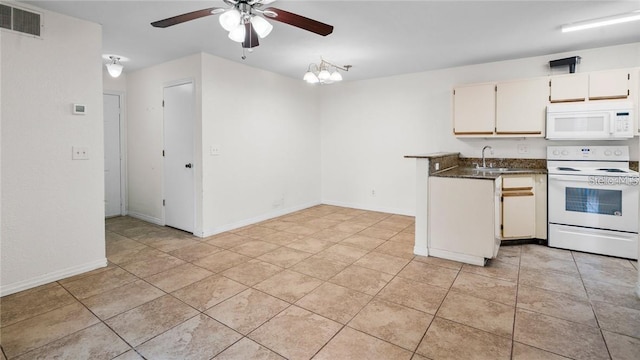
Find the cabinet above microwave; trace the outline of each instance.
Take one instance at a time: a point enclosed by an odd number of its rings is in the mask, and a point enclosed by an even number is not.
[[[618,69],[616,70],[599,71],[588,73],[581,73],[551,76],[549,84],[550,90],[549,101],[553,103],[560,102],[582,102],[588,100],[598,100],[627,99],[630,95],[630,71],[626,69]]]

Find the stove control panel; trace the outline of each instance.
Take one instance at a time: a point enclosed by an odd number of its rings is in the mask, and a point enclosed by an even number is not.
[[[599,161],[629,161],[629,150],[628,146],[588,146],[547,146],[547,160],[576,160]]]

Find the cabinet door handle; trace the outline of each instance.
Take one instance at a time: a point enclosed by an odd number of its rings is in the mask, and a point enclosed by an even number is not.
[[[533,187],[503,187],[502,189],[503,193],[505,191],[528,191],[533,189]]]
[[[534,193],[532,192],[520,192],[516,193],[504,193],[502,194],[503,198],[506,197],[515,197],[530,196],[534,196]]]

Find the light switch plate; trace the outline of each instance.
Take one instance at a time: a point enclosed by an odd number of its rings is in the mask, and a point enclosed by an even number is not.
[[[88,148],[86,147],[73,146],[72,149],[72,160],[88,160],[89,158]]]

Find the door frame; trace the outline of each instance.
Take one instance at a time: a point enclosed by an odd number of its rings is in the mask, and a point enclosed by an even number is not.
[[[119,96],[120,116],[119,126],[120,132],[120,194],[121,198],[120,213],[121,217],[127,215],[128,211],[128,204],[127,200],[128,198],[127,175],[127,154],[126,109],[125,92],[108,90],[103,90],[103,95]]]
[[[197,138],[196,126],[198,115],[197,89],[195,78],[184,78],[182,79],[164,82],[162,86],[162,99],[163,103],[162,108],[162,152],[165,148],[165,130],[164,107],[164,92],[166,88],[188,84],[192,84],[193,88],[193,102],[194,106],[193,133],[192,143],[193,163],[194,167],[193,172],[193,221],[192,234],[196,235],[197,231],[198,203],[196,195],[198,193],[197,184],[197,175],[201,164],[197,155],[196,136]],[[162,202],[166,197],[165,161],[165,159],[163,155],[162,168]],[[162,225],[166,227],[166,208],[163,203],[162,210]]]

